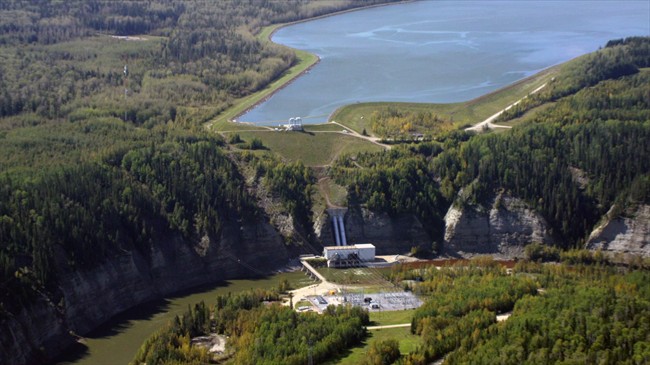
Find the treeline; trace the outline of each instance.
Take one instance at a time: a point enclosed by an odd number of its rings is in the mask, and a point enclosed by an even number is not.
[[[359,307],[343,306],[329,306],[322,315],[311,313],[298,313],[292,309],[268,301],[277,301],[279,298],[276,292],[260,290],[217,297],[215,306],[210,310],[202,303],[192,308],[181,318],[176,317],[170,325],[153,336],[143,344],[132,364],[162,364],[172,361],[179,364],[189,364],[197,361],[205,363],[213,360],[204,351],[189,345],[189,338],[213,332],[228,336],[226,354],[221,355],[221,361],[226,360],[233,364],[305,364],[311,354],[314,363],[322,363],[342,350],[359,343],[367,335],[363,325],[369,324],[368,313]]]
[[[650,74],[643,72],[637,74],[603,82],[561,99],[551,106],[537,113],[530,124],[500,135],[484,135],[476,137],[458,147],[445,150],[434,163],[434,170],[443,178],[442,185],[453,185],[456,190],[465,187],[464,196],[468,205],[483,202],[498,188],[505,188],[527,201],[549,221],[554,236],[567,247],[579,246],[599,218],[616,202],[619,206],[648,202],[647,182],[650,171],[650,149],[646,142],[650,134],[648,119],[650,111],[650,101],[647,97],[647,86],[650,81]]]
[[[188,308],[181,317],[175,316],[171,323],[154,333],[143,343],[131,364],[137,365],[142,364],[168,364],[172,363],[177,364],[183,363],[190,364],[205,364],[211,362],[211,357],[206,348],[197,346],[192,346],[191,338],[206,333],[210,332],[210,310],[203,301],[193,306]]]

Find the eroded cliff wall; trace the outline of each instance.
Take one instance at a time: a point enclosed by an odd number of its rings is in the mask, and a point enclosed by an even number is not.
[[[613,213],[613,209],[604,217],[603,222],[594,229],[587,242],[586,248],[595,250],[599,249],[605,251],[615,253],[621,253],[646,256],[650,256],[650,205],[641,204],[634,208],[629,209],[621,215]]]
[[[226,279],[254,276],[285,264],[289,256],[286,246],[271,225],[265,222],[240,226],[236,224],[225,225],[221,236],[215,239],[204,238],[192,244],[177,237],[162,239],[154,244],[151,252],[147,255],[134,251],[126,252],[103,263],[90,270],[61,272],[59,286],[62,299],[56,304],[43,297],[23,308],[16,314],[2,320],[0,338],[0,364],[38,364],[55,357],[76,340],[73,334],[84,335],[113,316],[129,308],[181,290]]]
[[[375,245],[377,255],[403,253],[407,252],[414,246],[423,246],[431,249],[432,240],[421,223],[414,214],[402,214],[391,216],[385,213],[378,213],[359,206],[351,206],[344,218],[347,244],[368,243]],[[314,230],[324,246],[335,245],[332,230],[331,217],[324,213],[316,223]]]
[[[548,225],[544,218],[528,207],[522,200],[503,194],[496,194],[494,198],[485,205],[459,207],[453,204],[445,216],[444,252],[449,255],[470,256],[474,254],[488,254],[510,258],[523,257],[525,245],[535,242],[549,244],[553,242],[549,232]]]

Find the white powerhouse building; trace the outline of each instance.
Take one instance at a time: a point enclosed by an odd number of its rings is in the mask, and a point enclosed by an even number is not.
[[[356,245],[344,246],[328,246],[324,247],[323,255],[327,260],[327,267],[343,267],[359,265],[362,262],[373,261],[375,257],[375,246],[371,244],[354,244]]]

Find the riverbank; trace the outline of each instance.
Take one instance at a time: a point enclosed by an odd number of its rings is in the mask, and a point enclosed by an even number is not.
[[[59,365],[91,365],[128,364],[136,354],[142,343],[152,334],[171,321],[177,315],[182,315],[188,307],[203,301],[208,305],[213,305],[215,296],[258,288],[266,288],[277,287],[282,280],[288,279],[292,287],[301,287],[313,283],[302,271],[280,273],[259,279],[229,280],[184,291],[153,302],[143,304],[116,316],[109,321],[81,339],[78,345],[69,351],[54,364]]]

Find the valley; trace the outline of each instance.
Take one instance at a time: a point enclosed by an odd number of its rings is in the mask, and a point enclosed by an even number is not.
[[[323,125],[306,118],[299,131],[231,121],[262,101],[273,99],[316,73],[316,56],[269,42],[270,34],[282,25],[367,6],[366,0],[306,2],[290,0],[257,4],[222,2],[58,2],[2,3],[0,9],[0,150],[0,310],[0,363],[45,364],[74,349],[61,363],[234,363],[305,363],[310,353],[318,363],[380,363],[425,364],[445,358],[445,363],[552,363],[571,362],[630,363],[647,360],[647,340],[650,179],[649,121],[650,40],[631,34],[602,44],[600,48],[473,99],[449,103],[393,102],[353,102],[334,111]],[[322,255],[324,246],[373,244],[378,256],[403,257],[405,261],[386,268],[326,269],[322,275],[338,283],[318,293],[302,273],[271,275],[303,255]],[[288,306],[309,307],[307,292],[328,296],[336,302],[369,297],[368,305],[357,307],[319,305],[316,313],[298,313]],[[408,294],[418,309],[381,311],[386,292]],[[221,352],[214,356],[190,342],[199,336],[230,336]],[[407,3],[372,9],[389,12]]]

